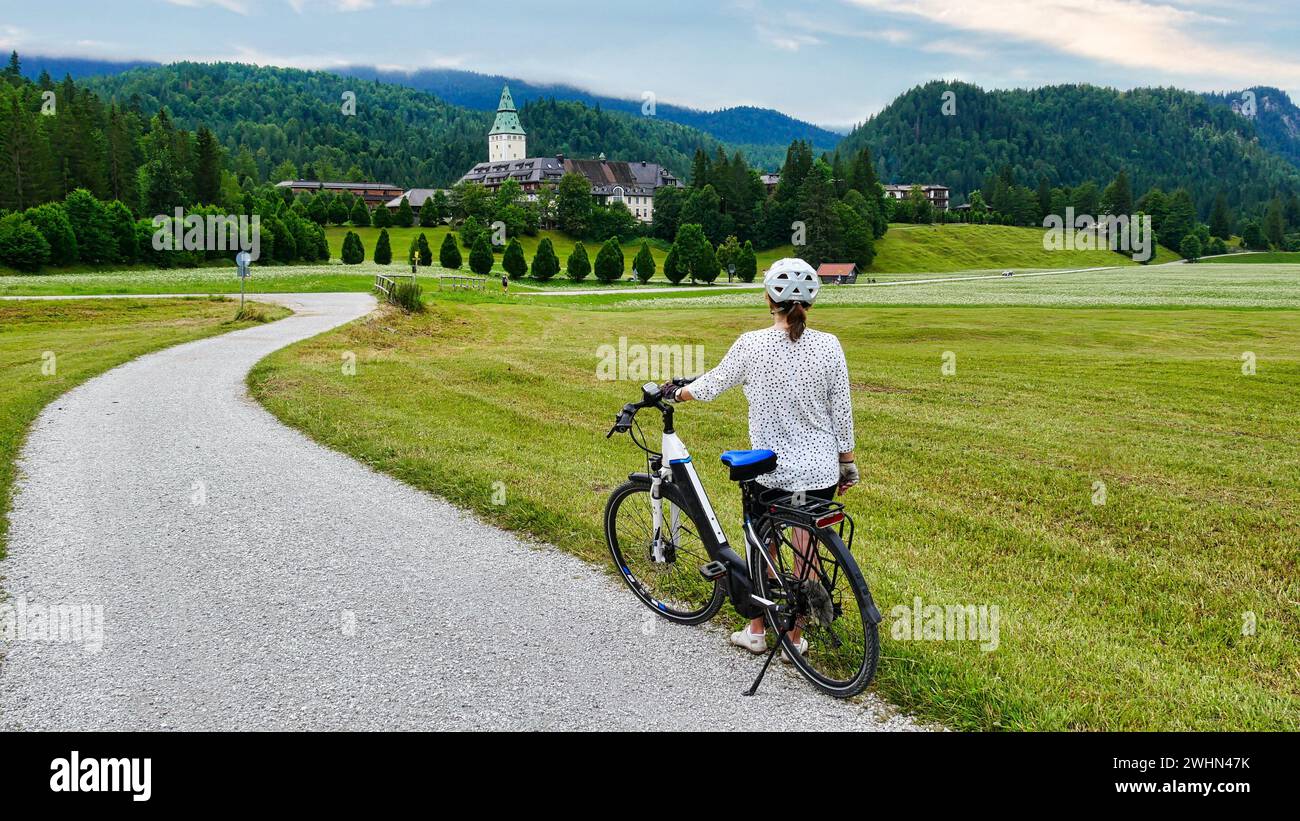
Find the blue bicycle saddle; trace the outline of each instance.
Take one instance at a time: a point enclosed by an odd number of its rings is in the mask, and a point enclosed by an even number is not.
[[[775,452],[765,449],[756,450],[734,450],[721,453],[721,461],[730,468],[730,478],[734,481],[746,481],[771,472],[776,468],[777,457]]]

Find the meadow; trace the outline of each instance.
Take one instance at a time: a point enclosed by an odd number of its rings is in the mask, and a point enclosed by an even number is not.
[[[237,301],[202,299],[0,301],[0,558],[5,555],[5,541],[15,473],[14,463],[29,426],[46,404],[82,382],[138,356],[162,348],[248,326],[250,322],[233,320],[239,307]],[[288,314],[281,307],[260,305],[261,313],[271,320]]]
[[[859,526],[854,551],[886,617],[877,691],[920,717],[963,729],[1097,730],[1286,729],[1300,725],[1300,662],[1296,535],[1300,530],[1300,304],[1300,266],[1243,268],[1181,265],[1051,277],[828,289],[811,322],[841,337],[851,369],[862,485],[844,497]],[[769,321],[755,294],[630,300],[616,295],[530,299],[432,294],[423,316],[386,311],[271,355],[249,376],[252,393],[282,420],[374,467],[474,510],[486,519],[557,545],[609,570],[599,523],[605,495],[639,464],[630,442],[603,437],[618,407],[637,396],[636,382],[598,379],[598,348],[619,343],[703,345],[706,366],[717,362],[737,334]],[[734,530],[739,510],[716,453],[747,444],[745,400],[739,391],[680,410],[677,422],[725,523]],[[998,647],[987,653],[974,642],[913,640],[893,633],[893,611],[918,599],[927,605],[990,605],[1001,613]],[[343,375],[337,363],[344,350],[358,355],[356,375]]]

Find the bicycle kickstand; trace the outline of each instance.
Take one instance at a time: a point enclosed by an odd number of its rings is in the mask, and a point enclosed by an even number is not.
[[[767,657],[758,675],[749,689],[742,694],[745,696],[751,696],[755,695],[775,655],[782,648],[779,638],[773,648],[768,652]]]

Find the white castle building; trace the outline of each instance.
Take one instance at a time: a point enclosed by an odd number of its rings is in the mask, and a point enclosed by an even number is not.
[[[488,136],[489,162],[496,162],[525,159],[526,155],[526,133],[521,124],[507,84],[503,89],[493,127]]]
[[[556,185],[565,173],[574,172],[582,174],[591,184],[593,198],[603,204],[622,202],[637,219],[647,223],[652,221],[654,193],[663,186],[681,186],[676,177],[663,166],[643,161],[637,162],[608,161],[603,154],[596,160],[568,160],[561,154],[551,157],[527,157],[526,135],[507,85],[502,92],[495,121],[488,135],[488,161],[477,164],[461,178],[461,182],[475,182],[495,191],[506,179],[514,179],[519,183],[526,197],[535,198],[542,184]]]

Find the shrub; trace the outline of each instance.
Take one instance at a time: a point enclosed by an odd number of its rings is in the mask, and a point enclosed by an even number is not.
[[[522,247],[517,239],[511,239],[504,254],[502,262],[503,268],[511,279],[519,279],[526,275],[528,268],[527,262]]]
[[[76,237],[80,261],[91,263],[111,262],[117,260],[117,244],[114,236],[111,232],[107,210],[101,202],[85,189],[76,189],[66,196],[64,206],[69,220]]]
[[[605,283],[611,283],[620,279],[624,271],[624,257],[618,239],[610,237],[602,246],[596,257],[595,266],[595,274],[598,280]]]
[[[42,235],[50,247],[48,263],[58,266],[72,265],[78,261],[79,257],[76,237],[63,205],[56,202],[52,202],[28,209],[25,213],[25,217]]]
[[[656,263],[649,247],[648,242],[643,242],[633,262],[633,269],[639,281],[643,283],[648,282],[654,275],[656,271]]]
[[[737,263],[736,274],[743,282],[749,283],[753,282],[757,274],[757,261],[755,252],[751,241],[747,240],[742,249],[741,254]]]
[[[20,215],[16,214],[0,220],[0,261],[20,271],[27,272],[36,272],[48,261],[50,254],[50,246],[37,228]]]
[[[576,282],[582,281],[590,272],[591,268],[587,253],[582,242],[578,240],[566,263],[566,272],[570,279]]]
[[[346,264],[358,264],[364,261],[364,248],[358,235],[354,231],[349,231],[346,235],[343,242],[341,255],[342,261]]]
[[[407,197],[403,196],[396,212],[392,217],[392,224],[398,227],[410,227],[414,224],[415,216]],[[388,209],[384,208],[385,212]]]
[[[350,220],[355,227],[371,227],[371,222],[370,213],[362,201],[358,200],[351,211]]]
[[[389,301],[409,313],[419,313],[425,311],[425,306],[421,297],[423,288],[412,278],[408,279],[404,277],[396,281],[389,294]]]
[[[494,263],[494,257],[486,233],[482,233],[476,239],[470,253],[469,262],[470,269],[475,273],[484,277],[490,273]]]
[[[372,216],[371,223],[374,227],[386,228],[394,225],[395,223],[393,216],[383,204],[374,209]]]
[[[373,259],[376,264],[385,265],[391,264],[392,258],[391,244],[387,229],[381,229],[374,252]]]
[[[444,268],[455,270],[459,269],[463,263],[461,252],[454,236],[450,231],[445,236],[440,248],[439,257],[440,265]]]
[[[663,272],[665,277],[674,285],[680,283],[684,277],[686,272],[682,267],[678,265],[678,252],[676,242],[671,247],[665,259]]]
[[[1202,253],[1202,246],[1200,238],[1195,233],[1189,233],[1183,239],[1179,247],[1180,253],[1190,262],[1194,262],[1198,260]]]
[[[546,281],[558,274],[560,266],[558,258],[554,251],[552,240],[548,237],[544,237],[540,242],[536,253],[533,259],[531,272],[533,277],[540,281]]]

